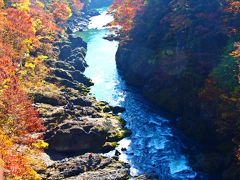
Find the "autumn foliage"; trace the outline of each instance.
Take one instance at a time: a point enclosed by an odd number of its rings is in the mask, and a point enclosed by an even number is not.
[[[71,15],[71,9],[68,1],[59,1],[19,0],[11,0],[9,1],[0,1],[0,142],[0,165],[4,170],[4,177],[7,179],[42,179],[34,169],[35,166],[43,166],[42,162],[36,158],[43,148],[47,148],[47,144],[42,139],[42,133],[45,129],[43,125],[42,121],[39,117],[37,109],[32,105],[33,103],[29,96],[29,92],[34,91],[41,87],[46,85],[44,78],[50,73],[45,64],[46,59],[54,55],[52,49],[52,45],[57,35],[63,31],[61,27]],[[76,9],[81,9],[82,5],[80,1],[74,1],[76,5]]]
[[[65,22],[71,15],[71,10],[68,3],[66,2],[56,1],[52,3],[51,6],[50,10],[54,17],[56,22]]]
[[[126,34],[132,29],[134,25],[134,21],[137,14],[139,12],[143,9],[145,2],[145,0],[115,0],[113,4],[110,9],[110,12],[114,12],[114,20],[112,24],[114,26],[120,26],[121,28],[121,32]]]
[[[111,10],[114,14],[115,20],[113,24],[122,26],[121,34],[125,36],[129,37],[130,41],[123,40],[118,51],[117,58],[117,64],[126,74],[127,80],[132,73],[138,77],[130,77],[131,82],[137,82],[137,85],[142,86],[145,95],[155,103],[169,111],[179,114],[183,119],[179,124],[189,135],[199,141],[208,156],[211,152],[218,154],[219,161],[207,157],[216,164],[222,163],[216,171],[219,174],[226,170],[225,179],[238,179],[240,176],[240,168],[239,164],[240,158],[240,45],[240,0],[169,0],[141,1],[137,4],[133,3],[138,1],[115,0]]]

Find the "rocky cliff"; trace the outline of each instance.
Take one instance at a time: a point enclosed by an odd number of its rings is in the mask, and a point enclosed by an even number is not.
[[[139,87],[147,98],[165,110],[181,117],[177,123],[184,131],[188,135],[199,143],[199,149],[203,154],[199,154],[192,159],[193,165],[197,170],[224,177],[228,177],[234,178],[238,176],[238,171],[236,165],[236,156],[233,155],[236,150],[238,140],[233,142],[232,139],[237,139],[239,133],[235,126],[239,115],[237,105],[238,100],[232,92],[239,92],[237,61],[232,59],[229,54],[233,48],[231,45],[232,40],[226,32],[226,16],[223,4],[217,0],[210,1],[200,0],[185,1],[171,0],[157,0],[148,2],[143,10],[137,14],[134,27],[130,32],[127,40],[121,41],[116,57],[117,65],[120,71],[128,82]],[[230,98],[237,100],[230,102]],[[231,165],[231,171],[227,170]]]
[[[118,161],[118,157],[112,158],[108,158],[96,153],[103,153],[114,149],[118,141],[124,137],[128,132],[124,127],[124,122],[117,114],[125,110],[120,107],[114,107],[110,106],[105,102],[99,102],[93,97],[89,95],[90,86],[93,85],[92,81],[83,74],[87,64],[84,59],[87,51],[87,44],[81,38],[76,36],[72,30],[81,30],[85,29],[88,22],[89,15],[82,13],[80,20],[76,17],[79,21],[74,21],[70,20],[69,26],[66,35],[59,36],[54,45],[54,49],[56,57],[45,61],[51,73],[45,80],[51,84],[55,84],[57,88],[36,92],[31,92],[35,105],[39,111],[40,115],[44,122],[46,129],[44,136],[45,141],[49,143],[47,154],[43,154],[42,158],[48,166],[46,170],[39,170],[39,173],[42,174],[43,179],[63,179],[67,178],[72,179],[80,178],[87,179],[95,179],[100,177],[107,179],[127,179],[129,175],[129,165]]]

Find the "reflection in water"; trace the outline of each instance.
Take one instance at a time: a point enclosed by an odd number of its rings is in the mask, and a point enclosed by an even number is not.
[[[119,43],[115,41],[108,41],[102,38],[109,32],[103,26],[108,23],[113,18],[102,11],[100,16],[92,18],[88,31],[82,33],[81,35],[88,44],[88,49],[86,59],[89,66],[85,71],[85,75],[91,78],[95,84],[91,89],[91,93],[99,100],[103,100],[108,102],[113,105],[120,105],[126,108],[126,112],[121,115],[127,122],[127,126],[132,132],[131,137],[123,139],[117,149],[122,153],[120,159],[131,164],[131,174],[134,175],[147,172],[156,172],[160,177],[160,179],[193,179],[197,175],[190,167],[186,158],[182,152],[184,148],[177,131],[170,126],[169,121],[161,116],[158,110],[157,110],[143,98],[139,92],[135,89],[126,85],[123,79],[119,75],[116,68],[115,59],[115,54]],[[122,147],[127,147],[127,152],[122,152]],[[115,152],[111,152],[106,155],[111,155]]]

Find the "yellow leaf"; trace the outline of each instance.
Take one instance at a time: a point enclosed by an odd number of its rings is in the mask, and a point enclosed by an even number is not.
[[[32,144],[33,146],[40,149],[44,149],[48,148],[49,144],[42,140],[40,140]]]
[[[27,63],[26,62],[25,67],[28,68],[34,69],[35,67],[36,66],[32,63]]]

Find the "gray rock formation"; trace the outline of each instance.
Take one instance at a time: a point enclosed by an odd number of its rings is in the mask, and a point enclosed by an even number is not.
[[[93,97],[89,96],[89,87],[93,85],[92,81],[83,74],[83,72],[87,66],[85,59],[87,45],[80,37],[76,37],[70,34],[66,37],[60,37],[54,45],[55,47],[54,52],[60,56],[55,59],[49,59],[45,61],[52,73],[45,79],[47,83],[54,84],[55,89],[47,89],[43,91],[35,92],[31,92],[33,99],[46,128],[44,135],[45,141],[49,143],[49,147],[48,151],[55,155],[60,154],[62,160],[57,161],[51,160],[51,164],[47,164],[47,170],[39,170],[44,179],[115,179],[127,179],[129,176],[129,165],[118,161],[113,158],[107,158],[97,154],[83,154],[88,152],[92,152],[96,153],[107,152],[114,149],[118,141],[124,137],[128,132],[124,127],[124,122],[117,114],[126,110],[121,107],[114,107],[110,106],[105,102],[99,102]],[[71,34],[74,30],[69,26],[67,33]],[[63,158],[67,156],[72,156],[82,154],[82,155],[69,158]]]
[[[111,158],[104,157],[98,154],[93,154],[87,153],[87,154],[80,156],[79,156],[72,158],[67,158],[60,161],[58,161],[54,163],[48,168],[46,173],[45,174],[45,178],[49,180],[56,180],[63,179],[74,180],[78,179],[85,180],[83,179],[90,180],[98,180],[102,179],[111,180],[124,180],[129,178],[129,168],[130,168],[128,164],[121,162],[118,161]]]

